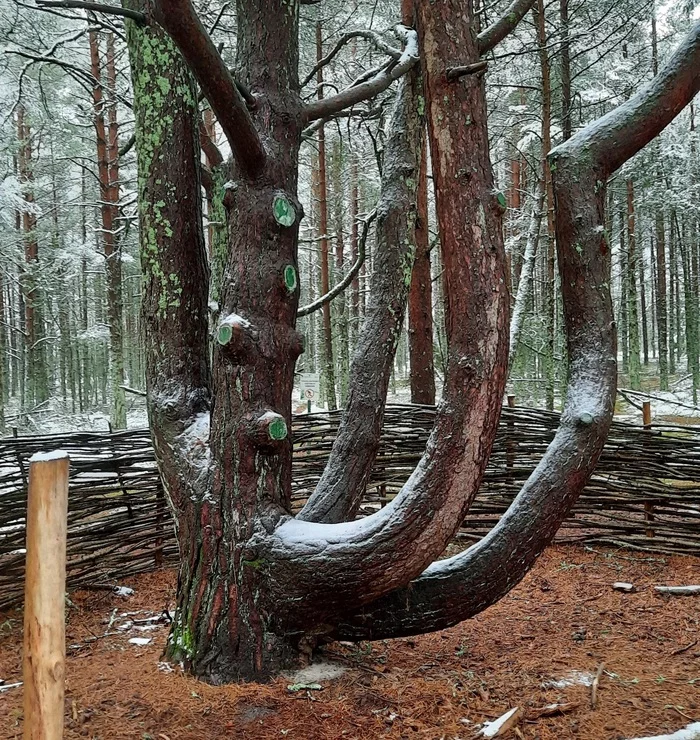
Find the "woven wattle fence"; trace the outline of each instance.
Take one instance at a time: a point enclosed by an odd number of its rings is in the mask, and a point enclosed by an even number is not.
[[[154,462],[149,433],[145,430],[110,433],[82,433],[0,439],[0,609],[21,601],[24,577],[24,525],[28,460],[36,452],[62,448],[71,456],[71,482],[69,498],[68,587],[111,585],[130,576],[177,560],[177,550],[170,518]],[[557,537],[562,540],[638,548],[657,552],[700,555],[700,428],[654,425],[650,430],[615,422],[596,473]],[[494,449],[483,485],[458,536],[468,543],[481,537],[496,523],[540,459],[556,430],[559,415],[536,409],[504,408]],[[422,454],[436,413],[431,406],[387,406],[381,447],[362,509],[366,514],[387,503],[405,482]],[[312,490],[323,469],[336,432],[340,411],[296,416],[294,420],[294,505],[297,510]]]

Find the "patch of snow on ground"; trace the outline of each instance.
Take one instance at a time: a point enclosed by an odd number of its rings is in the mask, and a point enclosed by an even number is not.
[[[546,682],[542,685],[545,687],[558,688],[566,688],[577,685],[590,686],[592,685],[594,679],[594,675],[590,673],[576,670],[572,670],[564,677],[559,679]]]
[[[296,672],[287,675],[287,678],[295,684],[312,684],[332,680],[339,677],[345,673],[347,669],[343,666],[339,664],[326,662],[318,662],[310,665]]]
[[[129,643],[139,646],[143,646],[147,645],[152,642],[152,638],[137,637],[133,637],[128,640]]]
[[[695,722],[680,730],[670,735],[659,735],[651,737],[637,738],[634,740],[700,740],[700,722]]]

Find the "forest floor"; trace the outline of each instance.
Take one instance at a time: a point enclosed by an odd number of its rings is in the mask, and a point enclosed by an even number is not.
[[[416,738],[469,740],[478,736],[480,725],[518,706],[524,711],[520,723],[505,738],[611,740],[673,732],[700,718],[700,597],[665,597],[654,592],[654,585],[686,585],[700,581],[700,560],[688,557],[667,557],[601,549],[596,552],[577,546],[549,547],[532,572],[510,595],[478,617],[441,633],[356,646],[332,644],[322,657],[327,670],[264,685],[213,687],[195,681],[160,660],[168,626],[155,620],[174,603],[175,573],[167,570],[130,579],[134,593],[125,597],[101,590],[74,593],[68,613],[68,646],[65,738],[161,740],[257,739]],[[21,627],[19,613],[0,614],[0,677],[7,685],[21,680]],[[22,689],[16,688],[0,692],[0,737],[22,737]],[[592,680],[602,664],[596,707],[591,708]],[[611,589],[615,581],[633,582],[637,592],[623,593]],[[301,688],[292,684],[314,682],[322,688]]]

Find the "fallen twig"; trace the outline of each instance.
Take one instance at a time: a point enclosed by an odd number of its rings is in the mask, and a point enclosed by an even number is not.
[[[591,685],[591,708],[596,709],[598,698],[598,690],[600,679],[602,675],[604,668],[604,663],[601,662],[597,669],[595,676]]]
[[[671,653],[672,656],[678,655],[683,653],[690,649],[699,643],[697,639],[687,645],[676,650]]]
[[[700,595],[700,585],[688,585],[686,586],[656,586],[654,587],[657,592],[672,595],[682,596],[689,595]]]

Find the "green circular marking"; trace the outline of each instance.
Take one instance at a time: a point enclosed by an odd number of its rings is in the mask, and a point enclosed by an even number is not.
[[[587,412],[585,412],[580,415],[579,419],[582,424],[586,425],[590,425],[593,423],[594,419],[593,415]]]
[[[284,281],[285,285],[289,292],[295,292],[297,285],[297,274],[296,270],[294,266],[289,264],[284,267]]]
[[[268,432],[271,439],[276,441],[285,439],[287,435],[287,426],[285,420],[280,417],[271,422],[268,428]]]
[[[506,198],[502,191],[497,194],[497,200],[500,206],[504,208],[506,208],[507,204]]]
[[[295,223],[296,217],[296,211],[293,204],[283,195],[276,195],[273,201],[273,214],[276,221],[281,225],[285,227],[290,227]]]
[[[219,327],[217,335],[217,340],[221,345],[225,345],[229,343],[232,339],[233,331],[231,326],[227,324],[224,324]]]

